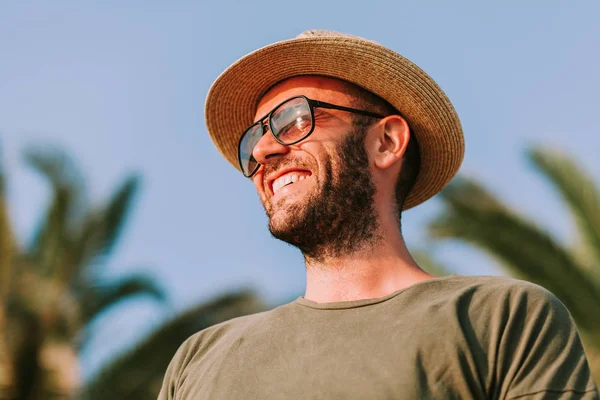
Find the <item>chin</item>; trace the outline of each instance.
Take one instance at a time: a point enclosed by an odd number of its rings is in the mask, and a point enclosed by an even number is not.
[[[301,220],[301,213],[298,207],[289,206],[287,207],[279,207],[275,208],[269,216],[269,228],[271,232],[275,231],[280,232],[284,232],[293,228],[298,225]]]
[[[293,233],[296,233],[303,228],[306,210],[303,206],[296,204],[279,204],[273,208],[272,212],[269,215],[269,231],[275,238],[287,241],[288,236]]]

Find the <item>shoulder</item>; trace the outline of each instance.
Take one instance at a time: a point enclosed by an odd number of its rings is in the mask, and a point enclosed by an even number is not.
[[[475,276],[452,275],[435,279],[432,282],[438,281],[439,285],[448,289],[475,288],[479,290],[490,290],[494,291],[499,290],[503,291],[526,290],[531,290],[536,291],[540,289],[545,290],[540,286],[530,282],[509,277],[503,276]]]
[[[501,394],[499,398],[511,398],[532,397],[536,393],[541,396],[552,394],[558,395],[571,392],[596,393],[587,361],[575,323],[568,310],[553,293],[539,285],[530,282],[504,277],[455,277],[446,283],[448,291],[457,301],[453,303],[453,309],[465,327],[471,328],[473,348],[480,348],[485,355],[487,364],[494,366],[489,379],[497,385],[491,389]]]
[[[503,332],[505,340],[527,337],[557,341],[563,345],[566,340],[577,335],[577,329],[571,314],[561,301],[553,293],[539,285],[526,281],[504,277],[463,277],[457,279],[457,290],[454,297],[464,300],[462,309],[464,314],[477,326],[484,331]]]
[[[479,322],[482,326],[490,328],[494,325],[507,327],[511,325],[520,326],[536,321],[540,323],[544,320],[553,320],[556,326],[561,325],[568,330],[572,329],[574,325],[571,317],[567,309],[555,295],[543,287],[533,283],[508,277],[484,276],[452,276],[431,281],[426,289],[426,293],[422,293],[429,303],[429,305],[457,316],[467,318],[475,323]]]
[[[171,400],[175,398],[181,384],[185,381],[191,365],[200,360],[202,360],[205,354],[213,349],[217,351],[221,348],[235,342],[241,337],[243,337],[245,331],[250,327],[261,324],[274,311],[268,311],[235,318],[209,327],[196,333],[185,340],[178,349],[170,362],[163,379],[163,384],[159,396],[159,400]]]
[[[192,360],[201,356],[206,352],[214,348],[218,348],[227,347],[235,343],[251,333],[262,327],[270,325],[273,321],[278,319],[278,315],[285,313],[290,306],[290,303],[271,310],[244,316],[234,318],[209,327],[202,330],[189,337],[179,348],[174,357],[171,363],[177,365],[179,370],[183,371]]]
[[[541,286],[530,282],[512,278],[499,276],[462,276],[454,275],[440,281],[437,290],[446,295],[453,296],[467,296],[476,302],[495,303],[499,302],[510,304],[526,300],[529,304],[551,304],[555,306],[563,306],[555,295]]]

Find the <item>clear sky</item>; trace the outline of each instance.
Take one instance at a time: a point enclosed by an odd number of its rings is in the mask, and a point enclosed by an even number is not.
[[[28,144],[56,144],[70,151],[86,174],[92,198],[100,203],[128,173],[141,172],[144,184],[121,243],[105,272],[108,277],[142,269],[153,272],[170,294],[171,306],[162,309],[148,301],[131,302],[103,319],[92,349],[82,360],[87,375],[103,361],[181,309],[229,289],[253,286],[271,301],[284,301],[302,294],[305,282],[302,258],[298,251],[271,238],[266,228],[266,218],[251,184],[221,157],[208,137],[203,116],[204,99],[212,81],[231,63],[252,50],[312,28],[338,30],[374,40],[408,57],[431,75],[451,98],[463,123],[467,147],[462,172],[486,182],[503,199],[565,240],[570,240],[573,228],[558,198],[523,158],[528,144],[544,144],[569,152],[600,182],[600,124],[598,120],[600,84],[600,1],[509,1],[496,3],[476,1],[248,1],[233,1],[160,1],[46,2],[18,1],[0,3],[0,137],[4,162],[9,174],[10,204],[17,232],[24,241],[31,233],[48,199],[48,189],[40,178],[24,167],[20,153]],[[448,244],[432,249],[436,256],[462,274],[499,274],[490,261],[465,246]],[[404,227],[409,247],[426,247],[423,225],[441,208],[436,198],[405,214]]]

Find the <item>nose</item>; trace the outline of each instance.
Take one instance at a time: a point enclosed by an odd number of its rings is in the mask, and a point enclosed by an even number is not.
[[[253,150],[253,156],[260,164],[265,165],[270,162],[273,158],[284,155],[290,151],[288,146],[282,144],[276,141],[274,137],[269,133],[271,132],[266,132],[269,128],[266,124],[263,129],[265,129],[265,132],[261,138],[255,146]]]

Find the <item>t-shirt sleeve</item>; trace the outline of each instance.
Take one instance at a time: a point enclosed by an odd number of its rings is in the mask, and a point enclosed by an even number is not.
[[[516,399],[600,399],[597,388],[593,380],[580,338],[573,320],[565,306],[551,293],[537,285],[528,284],[518,289],[505,304],[508,309],[501,332],[497,356],[497,382],[501,382],[500,398],[509,400]]]
[[[173,400],[177,399],[177,393],[178,383],[182,373],[189,360],[188,359],[190,355],[190,348],[194,339],[199,334],[196,334],[185,341],[179,348],[170,363],[165,373],[162,386],[157,400]]]

